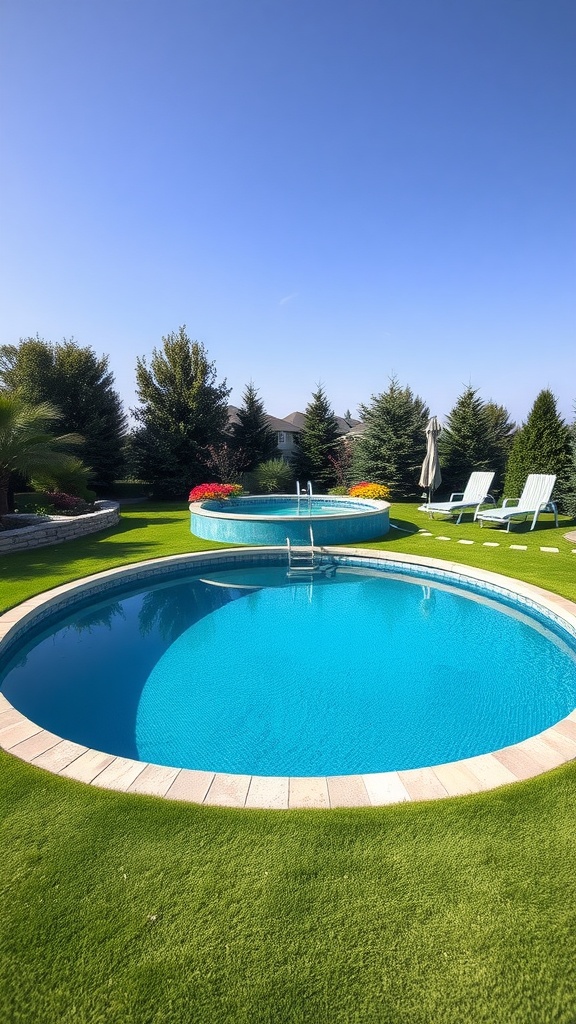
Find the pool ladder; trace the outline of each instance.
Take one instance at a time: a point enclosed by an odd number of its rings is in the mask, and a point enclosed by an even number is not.
[[[321,566],[315,550],[312,525],[309,524],[310,545],[304,545],[296,547],[292,545],[289,537],[287,537],[288,569],[287,575],[292,576],[310,574],[316,571]]]
[[[312,484],[310,480],[307,483],[305,491],[301,490],[300,481],[296,481],[297,513],[299,516],[301,512],[301,501],[304,494],[307,498],[307,505],[308,515],[311,516],[312,490]]]

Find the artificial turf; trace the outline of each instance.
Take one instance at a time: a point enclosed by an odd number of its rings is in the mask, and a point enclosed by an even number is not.
[[[267,812],[201,807],[103,791],[58,778],[4,754],[0,755],[0,893],[0,1020],[15,1024],[173,1024],[241,1022],[248,1024],[388,1022],[394,1024],[572,1024],[576,1019],[576,763],[535,779],[486,794],[429,803],[353,810]],[[118,531],[2,559],[0,597],[4,608],[57,583],[129,561],[215,546],[190,537],[187,513],[175,507],[151,505],[126,512]],[[470,525],[430,524],[414,506],[393,507],[394,523],[404,527],[373,545],[463,561],[521,577],[576,599],[576,556],[563,536],[569,524],[511,535]],[[541,553],[540,546],[559,546],[559,553]],[[500,543],[500,548],[480,547],[487,538]],[[527,551],[509,550],[510,543],[527,544]],[[458,545],[458,538],[475,539],[475,545]],[[430,539],[415,532],[430,526]]]

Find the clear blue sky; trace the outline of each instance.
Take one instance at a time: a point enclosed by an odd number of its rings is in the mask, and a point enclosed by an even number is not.
[[[0,85],[2,94],[0,178],[1,342],[37,334],[54,342],[70,336],[108,356],[125,404],[134,405],[134,363],[185,322],[191,338],[203,341],[238,405],[245,385],[252,378],[271,413],[280,416],[304,407],[321,381],[338,415],[386,389],[393,373],[443,418],[468,382],[523,420],[541,387],[551,387],[566,418],[572,420],[576,391],[576,8],[575,0],[3,0],[0,16]]]

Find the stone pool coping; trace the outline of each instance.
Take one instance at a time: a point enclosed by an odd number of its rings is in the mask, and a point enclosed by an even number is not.
[[[0,692],[0,747],[14,756],[60,776],[107,789],[224,807],[272,809],[366,807],[443,798],[484,791],[531,778],[576,758],[576,710],[551,727],[519,743],[489,753],[431,767],[399,771],[323,777],[269,777],[232,774],[168,767],[108,754],[59,737],[26,718]],[[176,566],[242,562],[259,554],[277,556],[286,550],[275,546],[246,549],[222,549],[150,560],[120,567],[69,583],[29,599],[0,616],[0,646],[9,647],[33,622],[74,601],[82,594],[103,592],[120,580],[127,582],[148,576],[167,574]],[[568,626],[576,635],[576,604],[547,590],[500,574],[436,558],[345,547],[324,547],[323,554],[394,564],[449,572],[468,582],[480,582],[533,602]]]

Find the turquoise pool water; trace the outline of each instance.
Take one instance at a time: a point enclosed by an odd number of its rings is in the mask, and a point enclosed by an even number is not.
[[[253,516],[269,516],[285,518],[295,516],[311,516],[340,515],[344,512],[351,513],[366,512],[366,507],[357,502],[341,502],[337,504],[324,501],[320,498],[315,498],[309,503],[307,498],[303,497],[299,505],[297,500],[253,501],[248,501],[244,499],[242,504],[233,501],[226,505],[220,504],[218,511],[234,514]]]
[[[173,766],[262,775],[325,775],[387,771],[432,765],[494,750],[528,737],[555,723],[576,707],[576,646],[540,620],[466,590],[420,578],[338,565],[312,581],[286,579],[286,567],[226,569],[203,576],[178,576],[160,583],[110,591],[104,600],[81,604],[66,616],[60,615],[15,651],[0,680],[3,693],[24,715],[59,735],[102,751]]]

